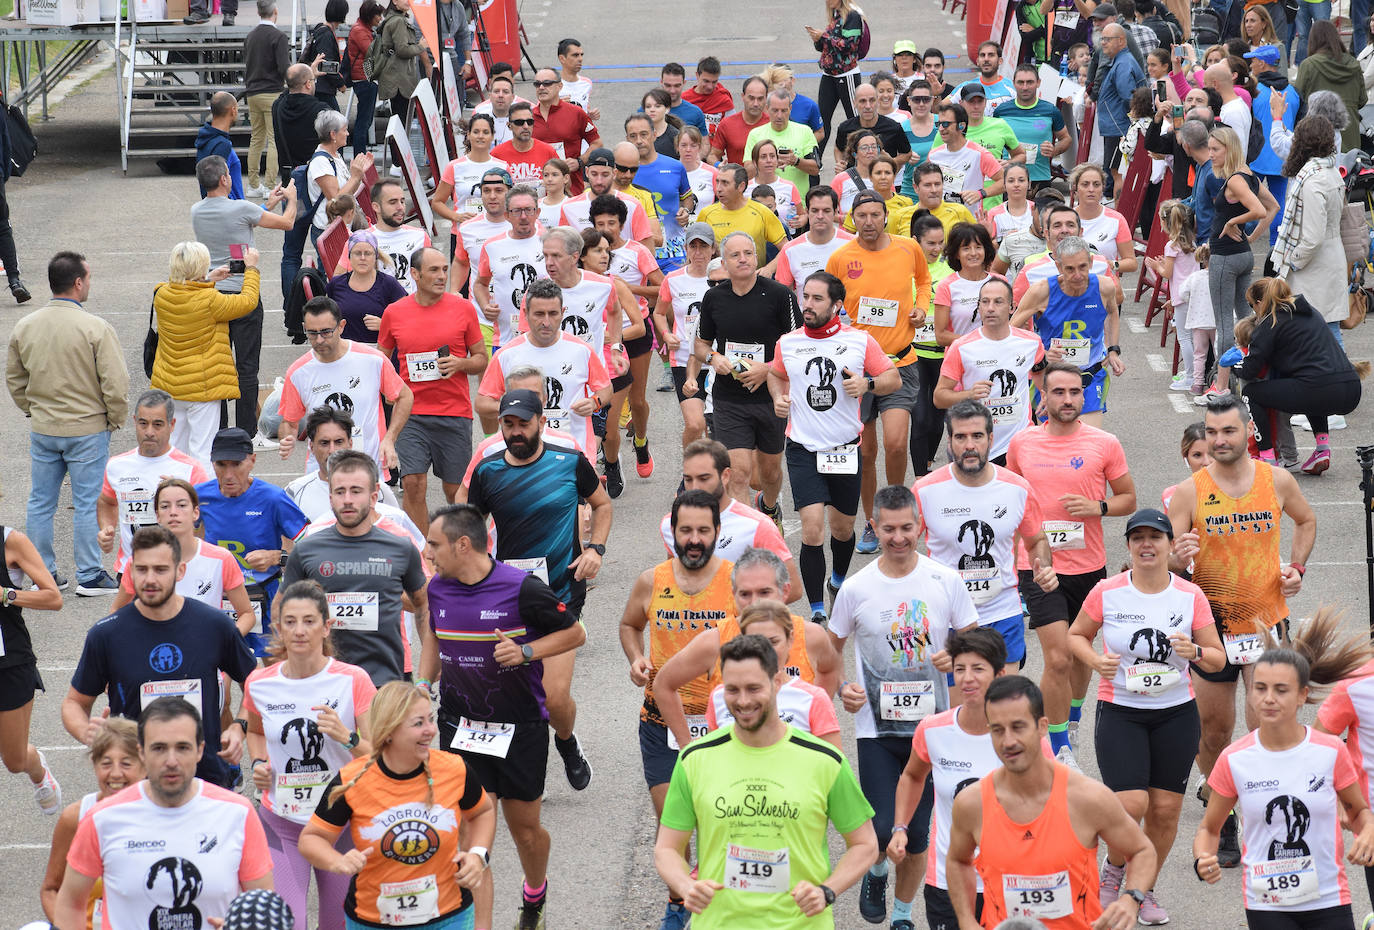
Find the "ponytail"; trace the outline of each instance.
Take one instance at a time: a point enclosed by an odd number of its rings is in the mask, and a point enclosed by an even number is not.
[[[359,781],[368,770],[376,761],[378,757],[378,753],[373,753],[367,760],[356,775],[346,783],[341,784],[330,792],[327,801],[328,805],[332,805]]]
[[[1295,669],[1300,687],[1327,686],[1350,677],[1371,658],[1370,644],[1367,636],[1345,633],[1341,629],[1342,610],[1324,605],[1305,623],[1291,641],[1291,646],[1271,646],[1257,659],[1257,664],[1288,664]],[[1309,694],[1308,703],[1318,703],[1319,695]]]
[[[1256,325],[1261,325],[1267,320],[1273,320],[1280,309],[1292,314],[1294,306],[1294,296],[1287,282],[1279,278],[1266,277],[1253,282],[1249,287],[1246,294],[1247,301],[1254,305]]]

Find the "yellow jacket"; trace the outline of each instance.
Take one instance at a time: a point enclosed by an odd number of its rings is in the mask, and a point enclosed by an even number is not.
[[[238,294],[219,293],[211,282],[160,283],[154,297],[159,342],[150,385],[168,392],[176,400],[193,403],[239,398],[238,376],[231,349],[228,327],[229,321],[246,316],[256,309],[259,299],[259,272],[255,267],[245,271],[242,293]]]

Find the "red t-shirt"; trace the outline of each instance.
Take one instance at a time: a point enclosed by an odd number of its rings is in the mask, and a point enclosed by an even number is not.
[[[711,136],[711,148],[723,151],[726,162],[743,164],[745,144],[750,131],[769,122],[767,112],[762,113],[758,121],[752,124],[746,124],[742,111],[723,118]]]
[[[711,94],[707,96],[700,95],[694,86],[686,87],[681,95],[683,99],[697,106],[708,116],[714,115],[721,116],[730,112],[734,107],[734,102],[731,93],[718,83]]]
[[[587,114],[581,107],[567,101],[556,101],[546,120],[537,106],[533,111],[534,123],[533,134],[535,139],[552,145],[561,157],[570,159],[581,155],[585,142],[588,146],[595,139],[599,138],[599,133]],[[571,174],[571,194],[580,194],[583,188],[581,172]]]
[[[470,301],[457,295],[445,293],[438,303],[427,307],[419,305],[414,296],[408,296],[388,306],[383,313],[378,334],[378,347],[385,355],[396,349],[401,377],[414,393],[413,414],[472,417],[468,375],[459,373],[447,378],[439,377],[427,355],[446,345],[453,355],[463,357],[484,344],[476,309]]]
[[[506,163],[507,169],[516,185],[524,184],[537,187],[542,194],[542,168],[551,159],[560,157],[552,145],[533,138],[531,150],[521,153],[515,149],[513,140],[505,142],[492,150],[492,157]]]

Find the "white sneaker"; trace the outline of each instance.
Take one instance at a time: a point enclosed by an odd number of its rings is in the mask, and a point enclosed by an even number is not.
[[[1306,416],[1302,414],[1295,414],[1290,419],[1290,425],[1310,432],[1312,428]]]
[[[1081,768],[1071,748],[1066,746],[1061,748],[1056,755],[1056,761],[1064,765],[1077,772],[1082,773]]]
[[[51,816],[58,814],[62,807],[62,795],[60,786],[48,767],[43,752],[38,752],[39,758],[43,768],[43,778],[39,783],[33,786],[35,800],[43,814]]]
[[[1347,428],[1347,423],[1345,418],[1340,415],[1333,415],[1328,418],[1328,426],[1329,430],[1342,430]]]
[[[255,450],[275,450],[280,448],[280,443],[266,436],[259,431],[253,438],[253,445]]]
[[[1169,390],[1179,392],[1191,392],[1191,378],[1181,374],[1174,377],[1169,386]]]

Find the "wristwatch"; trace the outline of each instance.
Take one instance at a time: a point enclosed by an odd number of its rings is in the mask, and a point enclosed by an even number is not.
[[[835,903],[836,898],[836,894],[831,888],[821,883],[818,887],[822,892],[824,896],[826,906],[829,907]]]
[[[524,663],[528,664],[534,658],[532,646],[529,644],[522,644],[520,648],[523,658]]]
[[[1137,889],[1123,889],[1120,895],[1132,898],[1137,903],[1138,907],[1144,904],[1145,894]]]
[[[875,388],[875,379],[871,376],[867,376],[866,380],[867,388],[867,392],[873,392]]]
[[[480,846],[472,846],[467,851],[467,852],[478,855],[482,858],[485,865],[489,867],[490,863],[490,852],[487,848]]]
[[[17,599],[18,590],[14,588],[5,587],[0,589],[3,593],[3,605],[8,606],[14,604]]]
[[[1106,349],[1106,353],[1109,354],[1114,352],[1119,356],[1123,355],[1122,350],[1120,345],[1109,345]]]
[[[234,718],[233,723],[238,724],[241,728],[245,735],[248,733],[248,720],[241,718]]]
[[[613,343],[610,347],[613,351],[617,351],[624,355],[625,351],[625,347],[622,341],[621,342]]]
[[[360,742],[360,735],[358,731],[355,730],[350,733],[350,737],[344,744],[346,748],[351,750],[357,747]]]
[[[604,558],[606,550],[606,545],[592,542],[588,542],[584,547],[585,549],[593,551],[599,556]]]
[[[1103,516],[1107,516],[1109,507],[1108,503],[1105,499],[1099,502],[1102,517]]]

